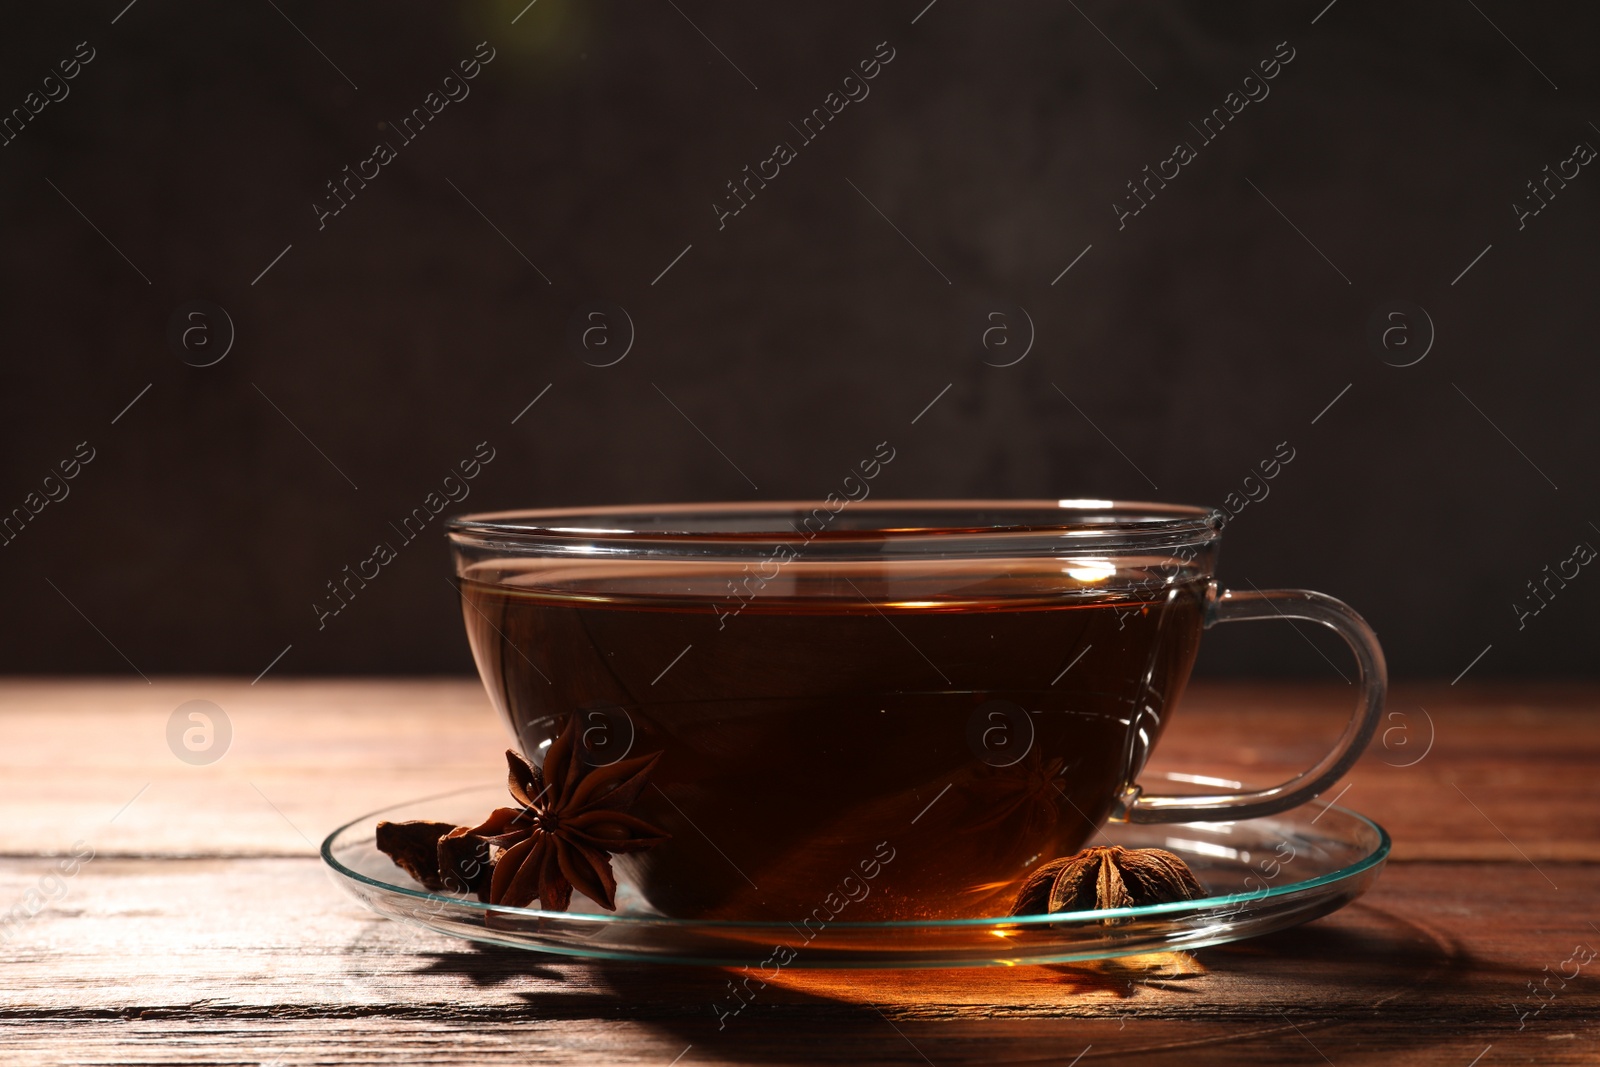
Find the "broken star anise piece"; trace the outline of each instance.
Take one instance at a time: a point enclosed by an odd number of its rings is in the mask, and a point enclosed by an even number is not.
[[[1023,915],[1130,907],[1202,898],[1206,893],[1182,858],[1161,849],[1126,849],[1116,846],[1086,848],[1074,856],[1055,859],[1034,870],[1020,888],[1010,914]]]
[[[375,845],[417,881],[430,889],[444,888],[440,873],[438,849],[441,838],[457,828],[452,823],[421,820],[399,822],[379,821],[375,834]]]
[[[472,892],[481,900],[486,901],[493,867],[489,846],[483,839],[472,834],[472,828],[459,826],[439,838],[437,845],[437,861],[440,881],[444,888],[457,892]]]
[[[608,910],[615,910],[616,881],[611,866],[611,855],[644,850],[668,839],[667,833],[625,811],[636,802],[660,753],[594,767],[583,760],[577,742],[580,720],[575,715],[548,748],[542,770],[534,767],[514,751],[507,750],[509,790],[521,807],[496,809],[482,825],[468,832],[498,850],[488,891],[489,903],[525,908],[537,899],[544,910],[562,911],[568,907],[574,888]]]

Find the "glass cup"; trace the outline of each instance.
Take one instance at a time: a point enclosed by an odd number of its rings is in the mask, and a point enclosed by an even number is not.
[[[624,759],[658,755],[627,812],[670,835],[650,849],[613,858],[626,907],[678,917],[814,922],[817,915],[863,920],[973,917],[1005,913],[1022,879],[1041,862],[1078,851],[1104,822],[1240,821],[1306,803],[1344,775],[1369,741],[1381,716],[1387,675],[1376,636],[1350,607],[1320,593],[1297,590],[1223,592],[1213,581],[1223,513],[1196,507],[1094,500],[858,502],[831,497],[826,503],[714,504],[505,512],[453,518],[448,528],[471,647],[488,692],[521,751],[537,764],[552,741],[569,731],[584,774]],[[1342,737],[1313,768],[1268,789],[1181,796],[1144,793],[1136,781],[1183,692],[1204,628],[1226,621],[1302,618],[1334,629],[1356,655],[1360,698]]]

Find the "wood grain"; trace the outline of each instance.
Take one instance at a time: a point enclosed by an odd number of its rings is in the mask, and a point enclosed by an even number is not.
[[[236,679],[197,679],[141,685],[122,682],[0,682],[0,809],[14,814],[0,829],[0,856],[64,852],[76,839],[93,839],[101,852],[128,855],[311,855],[325,834],[353,817],[403,800],[500,779],[506,736],[478,683],[464,680],[242,682]],[[1600,861],[1600,799],[1590,769],[1600,764],[1600,689],[1553,685],[1481,691],[1440,686],[1396,689],[1384,730],[1350,779],[1342,799],[1390,828],[1399,859],[1515,859]],[[1269,784],[1312,764],[1337,735],[1354,697],[1344,686],[1195,685],[1156,752],[1150,771],[1179,770]],[[176,706],[190,699],[212,700],[231,718],[234,739],[224,757],[209,766],[186,765],[167,749],[166,722]],[[1402,768],[1425,750],[1431,720],[1434,743],[1420,763]]]
[[[1600,947],[1600,806],[1591,771],[1600,755],[1600,688],[1575,686],[1397,690],[1388,747],[1375,743],[1341,801],[1383,821],[1396,836],[1395,861],[1363,902],[1303,928],[1199,953],[1200,974],[1162,957],[1078,967],[915,972],[789,972],[721,1030],[711,1009],[730,977],[723,970],[587,964],[471,945],[376,918],[336,889],[313,855],[312,842],[353,815],[403,799],[498,777],[503,735],[476,683],[449,681],[228,681],[0,682],[0,927],[0,1063],[477,1063],[501,1058],[533,1063],[897,1063],[1086,1063],[1393,1064],[1597,1063],[1599,959],[1564,984],[1551,978],[1579,943]],[[1268,782],[1312,761],[1347,712],[1344,686],[1196,686],[1152,766]],[[213,699],[234,723],[233,746],[215,765],[190,767],[166,749],[166,719],[180,702]],[[58,883],[61,860],[81,840],[96,856]],[[1547,981],[1556,992],[1534,1000],[1527,983]]]
[[[1526,866],[1498,865],[1492,895],[1481,885],[1482,865],[1400,864],[1365,901],[1307,927],[1198,953],[1201,974],[1159,957],[1096,965],[915,972],[789,972],[721,1030],[711,1005],[724,996],[729,973],[711,969],[586,964],[476,946],[378,919],[344,896],[312,859],[96,860],[69,880],[66,895],[13,930],[0,1003],[0,1051],[38,1055],[70,1041],[86,1063],[96,1045],[121,1063],[238,1062],[254,1057],[294,1064],[328,1062],[327,1041],[357,1063],[398,1047],[420,1061],[468,1064],[491,1050],[515,1051],[530,1062],[666,1062],[692,1043],[696,1060],[918,1062],[912,1043],[933,1062],[1025,1063],[1094,1045],[1086,1061],[1138,1051],[1154,1063],[1178,1062],[1210,1049],[1223,1062],[1317,1062],[1311,1042],[1337,1064],[1378,1062],[1407,1049],[1478,1051],[1491,1042],[1508,1051],[1506,1062],[1592,1063],[1600,997],[1582,976],[1519,1030],[1513,1003],[1526,1000],[1525,983],[1565,960],[1575,943],[1600,944],[1586,917],[1600,893],[1600,872],[1586,865],[1559,865],[1557,891]],[[41,861],[0,862],[0,899],[15,898],[37,882]]]

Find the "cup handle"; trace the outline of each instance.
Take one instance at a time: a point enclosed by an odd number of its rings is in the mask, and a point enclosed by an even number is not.
[[[1339,633],[1356,656],[1360,697],[1356,708],[1334,748],[1313,767],[1284,783],[1259,791],[1208,795],[1144,795],[1140,787],[1132,784],[1111,818],[1134,823],[1241,820],[1277,813],[1313,799],[1352,768],[1372,737],[1382,716],[1387,684],[1386,659],[1372,630],[1354,610],[1338,600],[1317,592],[1302,590],[1230,591],[1210,597],[1204,623],[1206,628],[1217,623],[1252,620],[1299,619],[1319,623]]]

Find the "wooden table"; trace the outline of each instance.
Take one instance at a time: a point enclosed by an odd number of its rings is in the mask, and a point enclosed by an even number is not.
[[[1600,941],[1600,686],[1397,687],[1386,731],[1351,778],[1341,801],[1382,821],[1395,837],[1393,860],[1373,892],[1354,906],[1296,930],[1200,952],[1192,975],[1163,964],[887,973],[793,972],[720,1032],[710,1009],[729,977],[719,970],[578,963],[474,945],[401,926],[366,912],[331,883],[314,850],[338,823],[395,801],[499,778],[504,739],[475,681],[189,680],[0,682],[0,1063],[128,1064],[527,1063],[958,1063],[1413,1064],[1599,1063]],[[1310,761],[1336,732],[1353,694],[1342,686],[1212,685],[1195,686],[1158,755],[1158,766],[1266,782]],[[197,766],[176,759],[166,737],[174,708],[196,698],[224,708],[233,736],[222,759]]]

